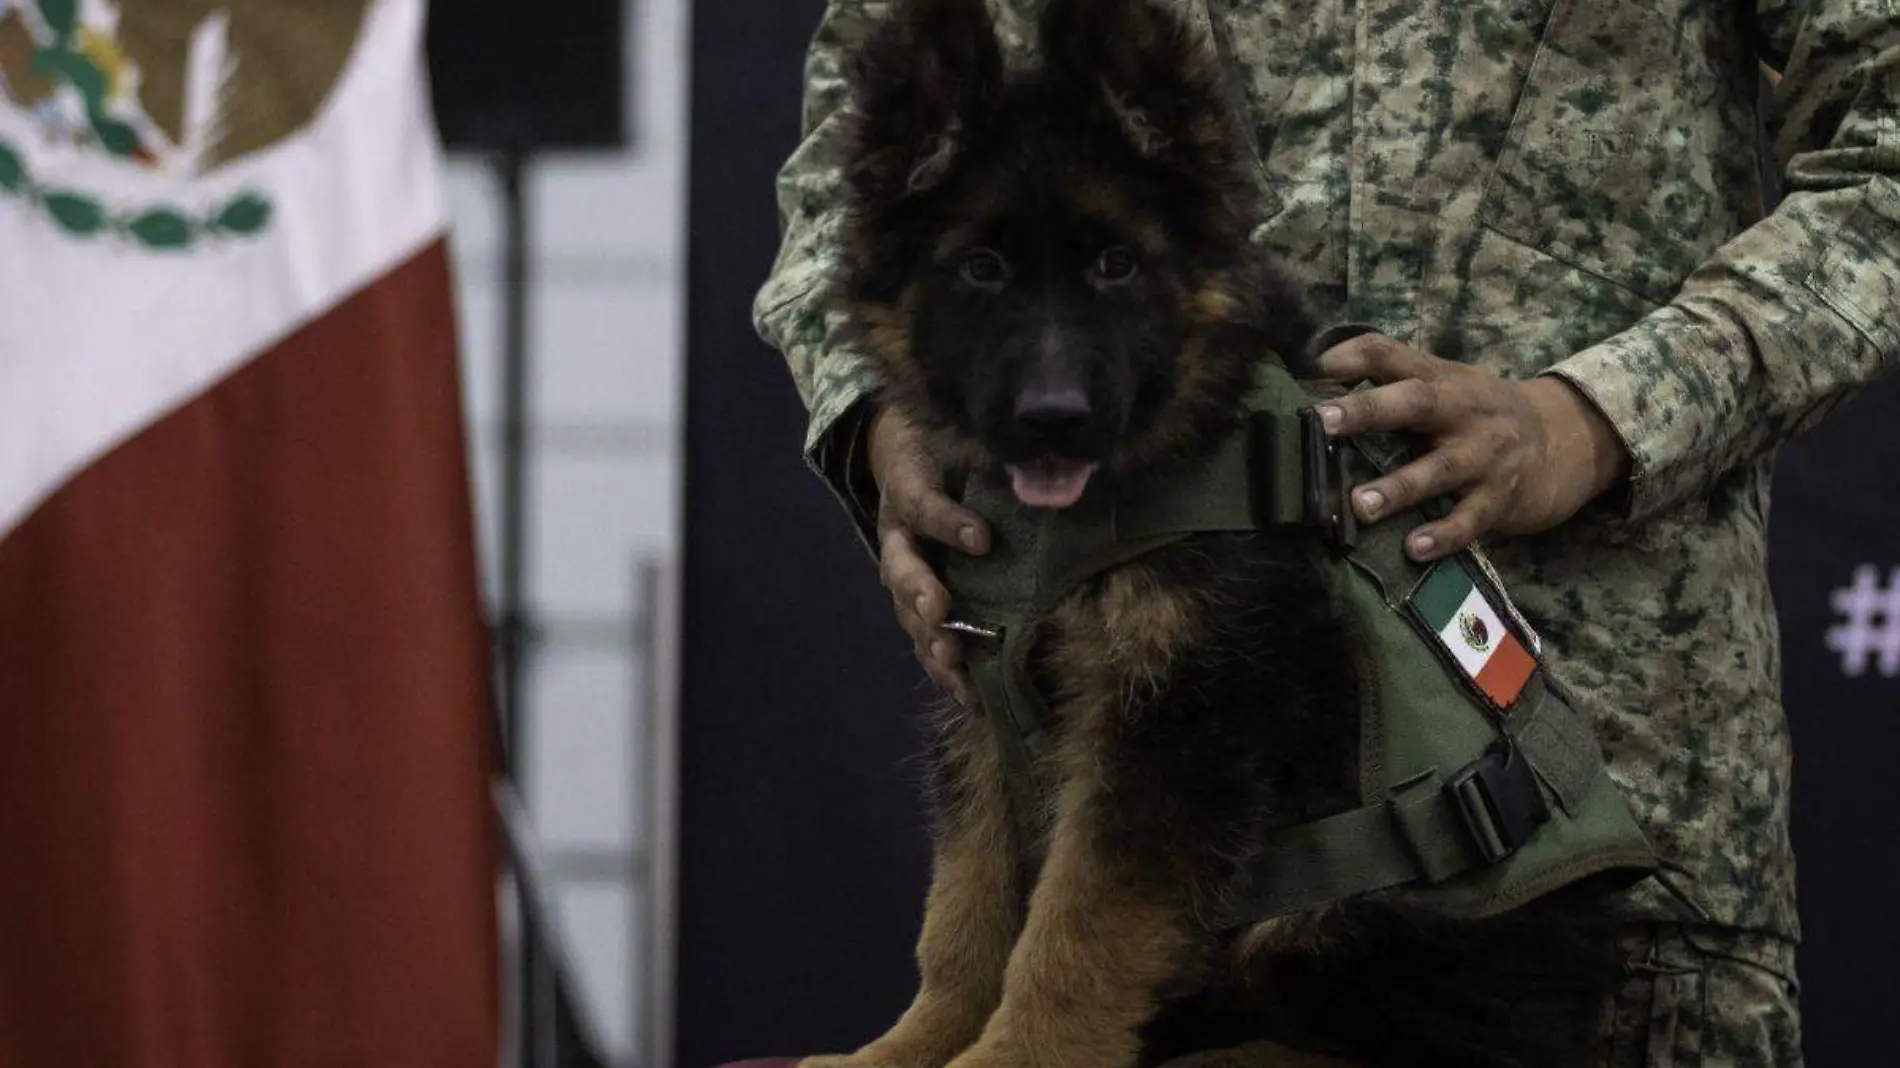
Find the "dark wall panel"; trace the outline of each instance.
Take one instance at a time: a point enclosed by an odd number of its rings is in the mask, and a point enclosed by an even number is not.
[[[1770,563],[1782,628],[1785,697],[1795,738],[1794,823],[1805,945],[1800,956],[1808,1058],[1811,1068],[1844,1068],[1892,1059],[1886,1033],[1894,1004],[1892,985],[1877,980],[1900,958],[1900,924],[1892,908],[1900,899],[1900,381],[1889,381],[1840,409],[1828,423],[1783,449],[1773,502]]]
[[[796,144],[802,52],[823,7],[817,0],[702,0],[694,5],[693,105],[687,450],[681,936],[678,1036],[679,1068],[704,1068],[735,1057],[847,1050],[880,1032],[905,1005],[916,980],[910,959],[925,878],[926,854],[917,790],[916,667],[869,561],[828,492],[799,462],[804,416],[782,360],[754,337],[747,308],[777,249],[773,172]]]

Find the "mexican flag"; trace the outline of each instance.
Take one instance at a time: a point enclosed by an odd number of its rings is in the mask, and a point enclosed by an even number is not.
[[[1506,709],[1518,698],[1536,668],[1536,658],[1506,625],[1468,566],[1455,556],[1435,564],[1413,597],[1413,605],[1454,663],[1497,709]]]
[[[497,1063],[494,856],[488,805],[487,660],[474,557],[439,166],[422,65],[422,1],[0,0],[0,1031],[0,1065],[123,1068],[324,1065],[490,1068]]]

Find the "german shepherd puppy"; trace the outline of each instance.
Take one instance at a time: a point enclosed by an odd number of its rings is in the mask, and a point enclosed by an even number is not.
[[[1249,926],[1236,903],[1270,828],[1344,809],[1354,798],[1361,691],[1352,630],[1312,568],[1300,533],[1202,536],[1123,565],[1079,587],[1049,618],[1033,670],[1053,716],[1052,795],[1025,833],[1010,807],[997,728],[977,709],[945,710],[933,741],[934,871],[918,953],[922,983],[913,1005],[890,1032],[853,1055],[808,1060],[813,1068],[1122,1068],[1223,1046],[1270,1042],[1255,1064],[1563,1068],[1586,1064],[1617,972],[1611,934],[1587,891],[1560,894],[1496,920],[1460,921],[1386,898],[1346,902],[1309,915]],[[1002,479],[1025,506],[1064,509],[1099,487],[1205,451],[1239,428],[1256,361],[1300,354],[1315,330],[1292,283],[1249,242],[1261,191],[1208,41],[1153,0],[1049,0],[1033,68],[1007,62],[981,0],[899,0],[881,29],[859,47],[850,77],[848,265],[836,296],[887,385],[883,400],[928,429],[969,477]]]

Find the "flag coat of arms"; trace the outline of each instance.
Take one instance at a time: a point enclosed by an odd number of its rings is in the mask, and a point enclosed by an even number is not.
[[[486,644],[478,596],[439,171],[422,59],[422,0],[0,0],[0,857],[0,1065],[201,1068],[292,1064],[491,1068],[496,1063],[495,856],[487,805]]]
[[[1520,695],[1538,665],[1534,654],[1503,620],[1474,571],[1455,556],[1436,563],[1412,595],[1412,607],[1435,636],[1439,646],[1470,683],[1497,709],[1508,709]]]

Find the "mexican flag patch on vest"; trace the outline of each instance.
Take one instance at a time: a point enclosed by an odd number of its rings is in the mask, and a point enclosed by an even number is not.
[[[1437,562],[1413,593],[1411,601],[1414,610],[1456,664],[1488,700],[1500,709],[1508,708],[1522,692],[1538,664],[1534,655],[1505,623],[1467,562],[1455,557]]]

